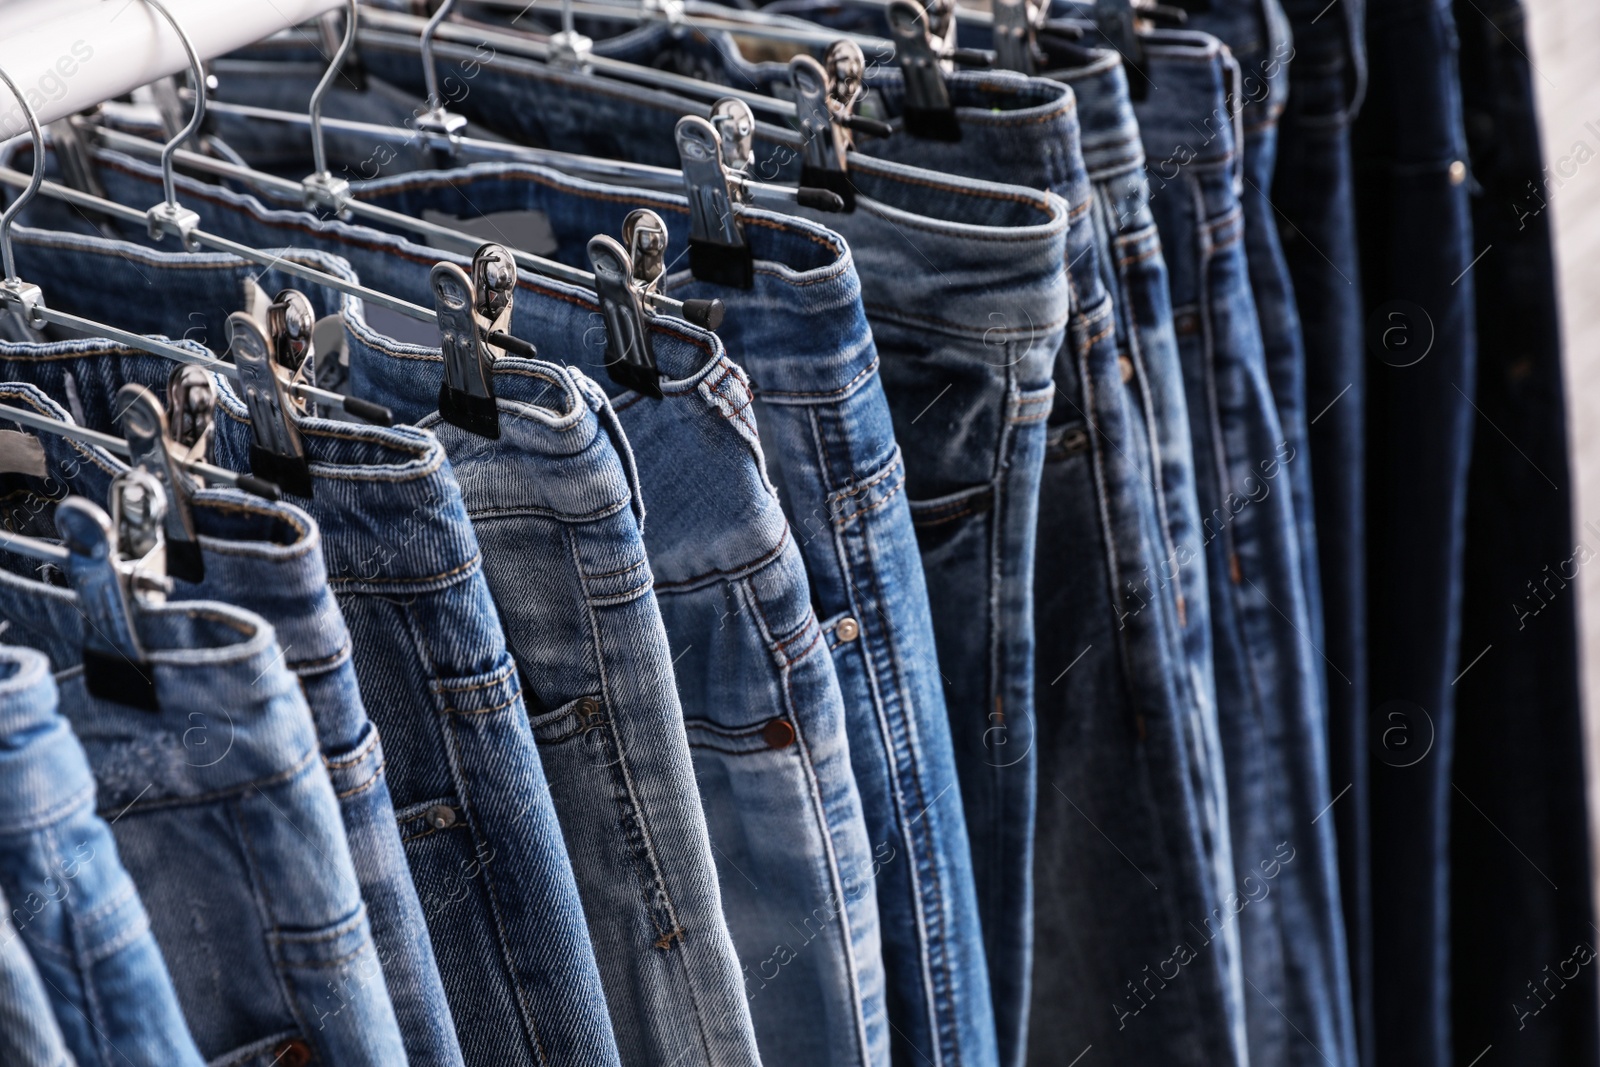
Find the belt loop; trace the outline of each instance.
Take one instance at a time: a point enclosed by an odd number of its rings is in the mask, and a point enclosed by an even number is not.
[[[586,395],[600,425],[610,437],[624,470],[629,485],[631,504],[642,534],[645,517],[645,510],[635,458],[623,428],[606,394],[594,380],[575,368],[565,368],[577,392]]]

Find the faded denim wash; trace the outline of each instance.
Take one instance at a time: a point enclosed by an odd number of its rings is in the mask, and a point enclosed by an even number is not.
[[[207,1060],[262,1067],[291,1055],[344,1064],[390,1065],[406,1055],[369,930],[330,779],[318,753],[310,712],[270,627],[256,616],[214,601],[135,605],[132,618],[148,660],[137,666],[152,679],[156,709],[125,704],[89,692],[83,660],[87,625],[71,590],[30,577],[35,567],[8,560],[0,579],[0,616],[11,623],[7,637],[46,652],[57,672],[62,707],[93,768],[98,808],[111,824],[118,854],[138,889],[196,1045]],[[39,438],[49,464],[47,478],[10,474],[6,525],[17,532],[41,537],[53,528],[51,504],[80,477],[92,482],[112,469],[106,452],[48,434]],[[66,412],[36,390],[11,382],[5,393],[60,419]]]
[[[185,1023],[170,976],[150,930],[150,919],[119,856],[109,826],[94,812],[95,782],[82,747],[58,709],[58,691],[46,657],[31,649],[0,647],[0,783],[10,817],[0,836],[0,900],[10,900],[3,928],[5,1027],[0,1032],[0,1058],[19,1067],[178,1064],[197,1067],[203,1062]],[[4,403],[32,407],[39,394],[4,396]]]
[[[299,501],[320,527],[332,587],[351,632],[357,679],[371,720],[388,739],[385,772],[464,1057],[469,1064],[539,1063],[541,1055],[572,1063],[615,1064],[618,1056],[579,898],[521,699],[521,688],[480,569],[479,551],[448,459],[431,433],[307,418],[300,423],[314,474],[313,499]],[[101,238],[20,233],[33,247],[19,250],[20,267],[71,308],[68,280],[89,269],[102,279],[96,307],[76,307],[83,314],[104,314],[107,293],[125,292],[119,325],[151,331],[187,322],[192,336],[221,338],[245,277],[254,277],[269,291],[296,284],[289,276],[226,256],[158,252]],[[213,460],[238,469],[248,468],[248,415],[226,382],[220,382]],[[85,418],[93,429],[115,430],[109,399],[131,378],[163,394],[166,371],[151,372],[147,357],[128,357],[93,394],[103,400]],[[353,277],[342,261],[312,252],[289,253],[311,266]],[[341,307],[313,285],[306,291],[321,314]],[[75,367],[78,381],[95,381],[90,368]]]

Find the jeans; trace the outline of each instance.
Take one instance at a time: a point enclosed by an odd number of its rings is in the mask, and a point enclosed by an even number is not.
[[[1283,0],[1293,33],[1294,60],[1289,67],[1291,91],[1281,119],[1272,201],[1303,329],[1308,437],[1323,604],[1323,650],[1331,666],[1325,672],[1328,701],[1330,788],[1345,792],[1328,815],[1335,823],[1360,1064],[1372,1065],[1372,895],[1369,815],[1366,524],[1363,470],[1367,359],[1363,343],[1363,308],[1355,213],[1350,130],[1365,87],[1361,2],[1347,0],[1325,15],[1323,0]]]
[[[848,236],[858,261],[874,263],[871,278],[894,269],[904,273],[904,247],[911,233],[917,235],[915,246],[928,266],[928,285],[953,286],[940,294],[933,294],[925,301],[929,313],[941,318],[956,294],[968,305],[962,314],[977,321],[969,327],[974,342],[986,334],[997,345],[1049,342],[1046,328],[1054,301],[1061,299],[1061,273],[1050,269],[1051,257],[1060,259],[1058,204],[1041,195],[936,176],[896,165],[863,160],[853,178],[863,195],[857,212],[848,216],[817,216],[823,221],[848,227]],[[627,130],[638,132],[637,144],[647,144],[646,131],[660,128],[661,118],[645,108],[667,107],[646,94],[625,108],[619,101],[610,101],[612,122],[599,134],[574,111],[572,126],[552,135],[559,111],[541,111],[542,136],[551,136],[564,147],[605,151],[607,145],[589,140]],[[486,179],[468,197],[457,200],[447,190],[431,188],[441,182],[395,180],[394,193],[384,204],[405,210],[444,205],[448,214],[471,214],[526,207],[533,201],[510,198]],[[1007,270],[1017,282],[1008,287],[1003,279],[994,284],[998,290],[1014,290],[999,307],[989,297],[988,280],[965,282],[958,265],[974,251],[987,255],[987,242],[1012,242],[1027,251],[1026,258],[1005,262],[1000,269]],[[570,237],[558,234],[556,256],[570,256],[582,247],[581,232],[614,232],[621,209],[611,205],[602,216],[580,216],[593,222],[558,221],[558,213],[548,211],[553,227],[571,226]],[[792,333],[779,323],[763,324],[759,330],[770,330],[777,344],[762,344],[756,326],[724,325],[722,331],[741,349],[753,353],[791,344]],[[893,304],[907,304],[893,290],[866,293],[868,320],[898,313]],[[987,755],[981,751],[993,721],[988,718],[971,724],[968,748],[981,758]],[[765,143],[766,158],[776,169],[787,165],[794,154],[784,155],[785,143],[772,137]],[[698,291],[723,297],[734,308],[729,320],[750,318],[739,313],[739,293],[702,286]],[[236,147],[259,140],[261,134],[235,128],[228,133]],[[921,339],[914,330],[900,350],[919,352],[929,346],[931,339]],[[1030,718],[1024,717],[1021,725],[1013,725],[1019,750],[1030,749],[1023,731],[1030,731]],[[966,1045],[984,1045],[982,1024],[971,1021],[965,1031],[979,1036],[966,1040]],[[947,640],[957,644],[969,660],[974,654],[963,642],[947,634]],[[682,228],[682,208],[673,208],[668,217]],[[1014,881],[994,873],[991,880],[1001,886],[1012,886]],[[922,409],[939,389],[934,386],[917,406]],[[353,143],[341,152],[363,154],[362,146]],[[481,92],[475,99],[486,108],[491,94]],[[895,209],[891,205],[915,205],[915,214]],[[986,696],[973,698],[973,704],[992,707]],[[526,108],[498,112],[503,115],[526,115]],[[754,303],[763,308],[771,306],[771,298],[757,298]],[[1023,774],[1013,773],[1008,781],[1024,784]],[[966,1017],[973,1020],[973,1000],[965,1006]],[[475,83],[475,91],[494,86],[485,81]],[[874,296],[888,299],[888,307],[872,302]],[[1006,832],[1019,838],[1023,831],[1009,826]],[[750,366],[760,379],[760,362],[750,362]],[[806,270],[819,267],[810,257],[805,262]],[[485,66],[479,76],[490,78],[491,66]],[[1026,878],[1020,878],[1019,892],[1026,893]],[[914,422],[918,412],[913,410],[903,414]],[[973,974],[973,964],[964,963],[965,974]],[[914,1048],[923,1048],[922,1043],[908,1037]],[[1028,322],[1041,323],[1031,334]],[[874,747],[884,743],[867,735]],[[1012,908],[1006,915],[1006,921],[1014,921]],[[921,960],[914,960],[914,966],[929,966]],[[750,334],[736,334],[729,331],[750,330]],[[1002,378],[1006,368],[994,368]],[[1026,630],[1013,636],[1022,641]],[[947,379],[939,378],[936,386],[942,386]],[[373,188],[374,196],[386,185]],[[894,841],[882,838],[891,849]],[[1029,796],[1033,785],[1026,781]],[[991,926],[983,926],[987,937]],[[791,504],[792,515],[799,511]],[[883,326],[874,327],[882,335]],[[747,360],[760,359],[750,354]],[[946,666],[947,675],[955,674]]]
[[[194,516],[205,562],[205,580],[198,585],[178,581],[174,598],[217,600],[254,611],[273,624],[284,647],[286,663],[299,678],[313,714],[323,758],[338,795],[347,840],[409,1059],[438,1064],[460,1064],[461,1056],[417,893],[409,874],[384,771],[385,758],[376,727],[367,719],[354,670],[350,635],[329,586],[319,530],[307,514],[291,505],[269,505],[235,490],[206,490],[195,495]]]
[[[1475,325],[1481,344],[1475,403],[1482,415],[1468,476],[1460,657],[1463,666],[1493,646],[1455,686],[1459,717],[1451,782],[1457,799],[1451,831],[1451,995],[1454,1045],[1460,1059],[1491,1043],[1527,1063],[1594,1063],[1598,1060],[1595,976],[1576,962],[1594,941],[1591,877],[1574,589],[1569,588],[1595,544],[1592,523],[1572,531],[1573,500],[1550,218],[1543,208],[1560,195],[1561,162],[1546,184],[1522,3],[1496,0],[1479,8],[1456,6],[1461,40],[1461,82],[1472,177],[1481,190],[1473,199],[1474,254],[1493,244],[1476,266]],[[1484,924],[1511,907],[1517,916],[1514,930]]]
[[[1249,282],[1243,209],[1235,192],[1240,164],[1226,95],[1238,70],[1221,44],[1202,34],[1164,33],[1146,38],[1147,71],[1155,91],[1135,107],[1147,158],[1154,213],[1169,266],[1174,320],[1187,387],[1205,539],[1215,648],[1216,685],[1239,894],[1227,907],[1239,919],[1250,1058],[1268,1063],[1350,1062],[1353,1050],[1348,971],[1332,824],[1319,818],[1333,799],[1327,778],[1326,733],[1314,647],[1310,642],[1292,492],[1294,449],[1279,424]]]
[[[93,768],[96,802],[115,834],[115,849],[142,899],[194,1043],[208,1060],[262,1067],[287,1057],[379,1066],[403,1062],[405,1054],[361,900],[330,778],[318,754],[311,714],[270,627],[258,616],[212,601],[135,605],[132,620],[145,653],[156,707],[130,705],[93,693],[83,657],[88,626],[72,591],[31,577],[32,563],[0,573],[0,609],[9,638],[45,652],[59,675],[61,706]],[[44,435],[47,478],[8,474],[6,527],[35,536],[49,534],[52,502],[70,488],[102,485],[111,457],[95,448]],[[61,419],[67,414],[39,391],[11,382],[5,393]],[[123,931],[139,930],[139,914],[126,891],[110,896],[102,913],[122,907]],[[154,954],[147,954],[134,969],[155,994],[163,984],[152,975]],[[164,1035],[178,1028],[155,1012],[145,1024]],[[152,1006],[143,1000],[130,1011],[139,1016]],[[71,360],[70,348],[56,348],[55,358]]]
[[[1073,255],[1075,290],[1083,309],[1056,373],[1057,394],[1072,399],[1053,416],[1041,510],[1041,540],[1105,545],[1099,567],[1054,552],[1042,555],[1036,585],[1048,648],[1041,642],[1040,707],[1061,709],[1043,719],[1042,766],[1051,768],[1040,789],[1041,857],[1035,1004],[1059,1014],[1061,1003],[1086,1002],[1071,1031],[1131,1062],[1243,1062],[1244,1010],[1238,931],[1233,923],[1205,923],[1235,891],[1226,787],[1217,717],[1207,589],[1187,406],[1171,318],[1165,260],[1150,208],[1143,153],[1122,66],[1115,54],[1047,34],[1042,38],[1050,74],[1072,86],[1077,100],[1092,195],[1082,216],[1100,250],[1097,274],[1078,268],[1095,262]],[[1146,985],[1147,1006],[1127,986],[1162,965],[1180,967],[1185,975],[1173,995]],[[1083,1049],[1046,1031],[1036,1035],[1031,1060],[1067,1063]],[[1120,880],[1082,878],[1089,863],[1118,873]],[[1133,867],[1111,852],[1097,825],[1133,860]],[[1101,997],[1081,993],[1114,991],[1110,1013]],[[1164,888],[1156,895],[1140,871]],[[1043,947],[1047,929],[1057,947]]]
[[[672,659],[641,531],[644,516],[632,452],[602,391],[581,372],[549,363],[512,358],[496,360],[493,383],[501,416],[501,438],[491,442],[447,422],[433,412],[442,379],[442,362],[372,348],[352,359],[356,391],[437,434],[459,474],[465,505],[484,550],[485,572],[527,691],[530,719],[579,886],[623,1063],[645,1065],[676,1062],[754,1066],[760,1062],[737,957],[728,929],[674,679]],[[394,292],[426,285],[427,265],[394,258],[384,276],[361,275]]]
[[[1367,108],[1354,126],[1356,205],[1368,353],[1365,455],[1367,524],[1368,656],[1370,675],[1372,925],[1376,1060],[1378,1066],[1439,1067],[1455,1061],[1451,1039],[1449,849],[1456,790],[1451,787],[1457,700],[1462,669],[1484,648],[1464,649],[1461,613],[1469,457],[1474,447],[1477,346],[1473,320],[1476,282],[1471,263],[1482,248],[1473,237],[1455,26],[1449,5],[1438,0],[1401,0],[1369,8],[1365,37],[1372,100],[1408,100],[1407,107]]]
[[[995,1054],[987,978],[974,915],[974,888],[962,807],[940,802],[955,781],[953,754],[933,644],[926,590],[904,499],[904,468],[894,440],[853,264],[837,236],[803,221],[753,211],[747,231],[759,265],[751,293],[694,281],[685,271],[668,277],[668,291],[681,297],[722,297],[730,311],[718,334],[754,381],[764,456],[812,578],[812,600],[823,618],[845,702],[851,760],[874,853],[892,1043],[908,1044],[907,1056],[992,1062]],[[557,257],[573,261],[589,235],[620,232],[622,216],[635,205],[650,205],[667,220],[673,249],[687,238],[687,210],[679,197],[642,192],[623,196],[526,166],[480,164],[452,172],[448,184],[430,175],[385,179],[357,188],[361,198],[401,212],[470,216],[516,210],[539,210],[551,221]],[[596,361],[587,361],[590,374],[604,374]]]
[[[66,1041],[56,1021],[40,975],[11,918],[12,907],[0,891],[0,906],[6,910],[0,918],[0,1014],[0,1056],[20,1067],[75,1067],[77,1062],[67,1048]]]
[[[199,1065],[203,1062],[185,1023],[170,976],[150,930],[150,920],[119,857],[110,827],[94,812],[95,782],[83,749],[58,711],[57,689],[46,657],[30,649],[2,648],[0,656],[0,785],[12,815],[0,837],[0,899],[10,899],[4,926],[5,1007],[0,1012],[7,1023],[0,1042],[6,1064],[49,1065],[150,1064]],[[5,403],[35,408],[40,395],[24,388],[4,394]]]
[[[301,502],[321,530],[330,583],[350,630],[357,680],[370,717],[387,739],[385,775],[465,1060],[468,1064],[560,1062],[616,1064],[618,1055],[574,878],[524,709],[519,681],[482,574],[479,552],[451,465],[433,435],[410,428],[385,429],[308,417],[300,422],[314,480],[313,497]],[[124,292],[110,317],[123,327],[150,333],[187,322],[191,337],[220,338],[244,277],[255,277],[268,292],[296,284],[292,277],[226,256],[173,254],[95,238],[19,233],[19,265],[51,293],[54,307],[107,316],[107,301]],[[112,430],[110,398],[130,377],[164,394],[166,363],[120,354],[84,421],[93,428]],[[224,382],[219,388],[213,460],[246,470],[250,436],[245,406]],[[70,280],[88,269],[100,280],[93,305],[73,307]],[[320,314],[341,308],[356,323],[360,314],[310,285],[306,291]],[[353,278],[347,266],[331,256],[289,252],[306,263]],[[88,352],[127,351],[99,342],[82,342]],[[96,381],[74,367],[78,381]]]

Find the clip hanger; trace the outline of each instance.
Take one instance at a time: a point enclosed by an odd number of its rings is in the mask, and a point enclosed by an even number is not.
[[[252,471],[278,485],[286,492],[305,498],[312,497],[312,480],[300,433],[291,413],[293,406],[286,389],[285,376],[280,376],[268,336],[254,318],[242,311],[228,315],[227,325],[231,351],[239,373],[240,388],[251,420],[252,442],[249,452]]]
[[[903,118],[906,132],[918,138],[948,142],[961,140],[961,132],[944,77],[943,58],[930,34],[930,11],[912,0],[890,0],[886,12],[904,82],[904,101]]]
[[[130,383],[120,389],[117,396],[119,418],[132,463],[152,475],[163,489],[167,573],[192,583],[198,583],[204,579],[204,566],[192,513],[192,491],[174,456],[164,409],[153,393],[141,385]]]
[[[143,468],[131,468],[112,479],[110,514],[83,497],[70,497],[57,505],[55,523],[66,550],[62,563],[86,621],[84,632],[84,683],[94,696],[153,711],[159,710],[154,676],[138,635],[136,612],[141,603],[161,603],[170,587],[164,568],[164,540],[161,522],[164,499],[160,484]]]
[[[474,255],[470,273],[453,263],[439,262],[429,275],[438,317],[445,376],[440,388],[438,406],[442,419],[491,440],[501,435],[492,377],[493,361],[509,353],[531,359],[538,357],[534,346],[509,334],[517,276],[516,261],[508,249],[496,243],[482,244]]]
[[[792,58],[789,65],[801,133],[804,138],[801,186],[825,189],[839,196],[848,212],[855,209],[855,189],[848,176],[847,155],[853,143],[851,129],[841,118],[848,118],[862,90],[863,54],[852,42],[842,40],[829,47],[826,66],[810,56],[798,55]]]
[[[1037,31],[1048,11],[1048,0],[992,0],[993,42],[997,68],[1016,71],[1032,77],[1038,72]]]
[[[753,258],[735,212],[735,204],[743,201],[739,181],[725,165],[717,129],[707,120],[696,116],[682,116],[675,127],[675,136],[691,214],[689,249],[690,268],[695,278],[742,289],[752,288],[754,279]]]
[[[332,61],[313,91],[308,111],[311,130],[314,173],[303,179],[301,185],[304,205],[311,210],[322,208],[337,216],[343,216],[351,196],[349,180],[332,175],[327,162],[322,123],[322,108],[324,99],[334,80],[342,70],[355,42],[358,20],[357,0],[348,0],[344,34]]]

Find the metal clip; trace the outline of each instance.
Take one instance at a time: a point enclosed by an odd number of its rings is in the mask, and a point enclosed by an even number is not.
[[[86,622],[84,633],[84,683],[91,695],[151,711],[159,711],[154,674],[146,660],[137,630],[135,597],[142,593],[147,601],[161,599],[165,572],[160,570],[160,525],[136,522],[134,517],[162,507],[159,485],[151,486],[151,475],[134,467],[112,479],[111,502],[116,519],[85,498],[71,497],[56,506],[56,528],[67,550],[65,569]],[[125,563],[118,548],[120,527],[128,525],[130,539],[156,542],[142,558]]]
[[[723,97],[713,104],[710,113],[710,121],[716,132],[721,146],[723,163],[727,171],[742,178],[746,173],[753,158],[753,141],[756,122],[752,110],[746,102],[736,97]],[[746,200],[745,191],[741,188],[737,191],[739,199]]]
[[[107,196],[89,147],[89,139],[93,133],[80,128],[92,124],[85,116],[73,115],[46,125],[64,184],[103,200]]]
[[[954,63],[951,57],[955,51],[956,0],[923,0],[929,43],[934,52],[940,57],[940,68],[947,72],[954,71]]]
[[[241,311],[228,315],[227,323],[233,358],[239,372],[239,382],[252,424],[253,441],[249,451],[252,473],[275,483],[285,492],[307,498],[312,496],[312,480],[300,433],[291,413],[293,409],[284,381],[276,367],[268,337],[254,319]]]
[[[742,289],[753,288],[753,258],[735,214],[735,204],[742,194],[736,177],[732,182],[724,163],[716,128],[706,119],[695,116],[683,116],[677,123],[675,134],[691,215],[689,258],[691,272],[697,279]]]
[[[961,133],[944,78],[942,59],[929,35],[930,13],[912,0],[891,0],[886,11],[904,81],[904,99],[903,118],[906,132],[918,138],[948,142],[960,141]]]
[[[313,333],[316,322],[315,311],[309,299],[301,291],[285,288],[276,295],[266,309],[267,332],[276,364],[293,376],[299,371],[313,351]]]
[[[855,209],[855,190],[847,175],[847,152],[851,143],[851,132],[840,120],[840,107],[844,107],[846,119],[853,99],[847,103],[835,99],[833,83],[823,65],[809,55],[796,55],[789,64],[800,131],[804,139],[800,185],[804,188],[821,188],[835,193],[843,200],[846,212]]]
[[[632,276],[637,287],[644,293],[660,293],[665,275],[668,233],[664,222],[659,215],[650,209],[640,208],[630,212],[623,221],[622,234],[632,265]]]
[[[993,44],[996,55],[995,67],[1015,71],[1031,76],[1037,73],[1037,31],[1045,7],[1044,3],[1035,4],[1032,0],[993,0]]]
[[[1137,31],[1135,5],[1132,0],[1094,0],[1092,18],[1101,35],[1112,48],[1121,54],[1127,74],[1131,99],[1141,101],[1147,98],[1150,84],[1143,72],[1146,64],[1142,42]]]
[[[216,391],[210,373],[195,364],[180,364],[173,369],[168,378],[166,412],[166,431],[169,437],[181,450],[180,458],[185,461],[204,461],[207,456],[214,429],[213,419],[216,402]]]
[[[191,488],[173,456],[164,409],[153,393],[145,387],[130,383],[119,389],[117,401],[123,435],[129,447],[131,463],[152,475],[163,492],[167,574],[197,584],[204,579],[204,565],[193,521]]]
[[[337,313],[318,320],[313,328],[313,357],[312,374],[313,384],[317,387],[342,396],[347,395],[349,387],[350,357],[347,333],[342,315]],[[339,406],[327,403],[317,403],[317,413],[321,417],[347,421],[347,417]]]
[[[624,225],[624,235],[633,246],[646,248],[648,255],[663,261],[643,267],[656,272],[651,281],[640,281],[640,266],[620,243],[605,234],[591,238],[587,248],[606,329],[606,368],[613,382],[655,398],[662,397],[649,328],[651,319],[643,297],[664,268],[666,230],[664,222],[652,211],[640,208],[629,215]],[[657,257],[650,249],[660,249]]]
[[[440,261],[431,271],[430,282],[437,313],[445,375],[440,387],[438,408],[445,421],[483,437],[497,439],[500,435],[498,415],[492,385],[491,356],[486,350],[480,333],[472,278],[460,266]]]
[[[506,356],[509,347],[512,309],[517,281],[517,269],[514,256],[505,246],[491,242],[481,245],[475,252],[472,267],[472,309],[489,361]]]

